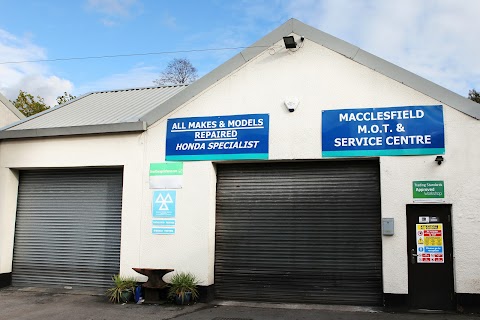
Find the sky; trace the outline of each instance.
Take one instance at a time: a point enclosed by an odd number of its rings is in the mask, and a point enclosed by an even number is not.
[[[464,96],[473,88],[480,90],[480,1],[476,0],[239,0],[198,0],[194,1],[170,0],[0,0],[0,92],[13,101],[21,90],[43,97],[48,106],[56,105],[56,97],[66,92],[79,96],[88,92],[154,86],[153,82],[173,58],[188,58],[198,70],[199,76],[203,76],[289,19],[294,18],[350,43]],[[82,58],[114,55],[132,55],[126,57],[87,59]],[[30,60],[36,62],[11,63]],[[73,58],[69,60],[41,61]]]

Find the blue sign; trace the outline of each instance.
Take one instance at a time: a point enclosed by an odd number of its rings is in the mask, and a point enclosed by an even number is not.
[[[442,253],[443,251],[443,247],[441,246],[425,246],[425,252],[428,253]]]
[[[175,220],[152,220],[152,224],[155,226],[175,226],[176,222]]]
[[[152,206],[152,211],[153,217],[164,218],[174,218],[175,216],[176,194],[176,190],[166,190],[164,191],[154,191],[153,195]]]
[[[246,114],[244,115],[202,117],[180,118],[168,119],[167,124],[166,151],[166,161],[207,160],[258,159],[268,159],[269,121],[269,114]]]
[[[175,228],[152,228],[152,234],[175,234]]]
[[[435,106],[414,106],[378,108],[328,110],[322,111],[322,157],[378,156],[445,154],[443,108],[440,104]]]

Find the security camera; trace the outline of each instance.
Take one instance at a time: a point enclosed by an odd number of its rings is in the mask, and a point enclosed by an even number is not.
[[[286,98],[284,103],[287,108],[289,112],[294,112],[298,106],[299,104],[299,99],[295,97],[291,97],[293,98]]]

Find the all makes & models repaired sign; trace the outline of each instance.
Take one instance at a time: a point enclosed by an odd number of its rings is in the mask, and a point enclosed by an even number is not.
[[[269,125],[269,114],[246,114],[243,115],[180,118],[168,119],[167,124],[166,155],[166,161],[212,160],[253,159],[268,159]]]
[[[440,104],[435,106],[414,106],[379,108],[328,110],[322,111],[322,157],[377,156],[416,155],[439,154],[445,154],[443,108]]]

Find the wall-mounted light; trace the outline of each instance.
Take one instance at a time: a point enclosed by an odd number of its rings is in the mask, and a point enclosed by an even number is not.
[[[285,36],[287,37],[283,37],[284,42],[285,46],[286,49],[290,49],[295,48],[297,47],[297,43],[295,41],[293,36]]]
[[[438,165],[441,165],[444,160],[443,156],[436,156],[435,161],[435,163],[436,161]]]

